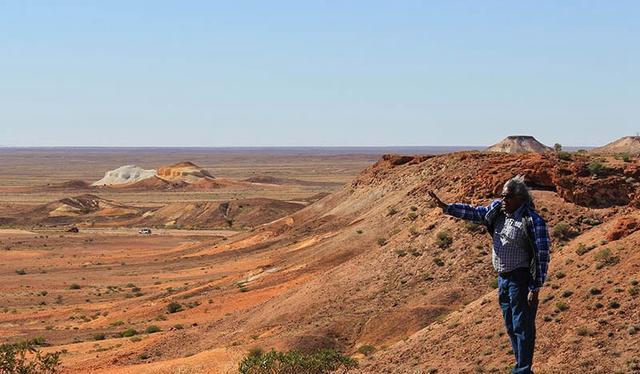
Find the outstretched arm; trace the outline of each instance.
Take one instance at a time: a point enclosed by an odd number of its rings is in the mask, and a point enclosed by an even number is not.
[[[443,213],[459,218],[472,221],[476,223],[485,223],[485,217],[490,207],[491,206],[473,206],[466,204],[447,204],[442,201],[438,197],[433,191],[428,191],[429,195],[440,208],[442,209]]]

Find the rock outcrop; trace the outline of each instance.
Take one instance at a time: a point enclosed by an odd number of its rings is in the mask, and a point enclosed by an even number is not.
[[[152,169],[144,169],[135,165],[125,165],[113,170],[106,172],[103,178],[93,183],[92,186],[105,186],[131,184],[145,179],[154,177],[156,175],[156,171]]]

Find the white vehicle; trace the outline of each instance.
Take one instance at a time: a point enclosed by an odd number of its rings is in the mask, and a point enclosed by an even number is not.
[[[140,229],[138,233],[140,234],[149,235],[152,233],[151,229],[149,228],[144,228]]]

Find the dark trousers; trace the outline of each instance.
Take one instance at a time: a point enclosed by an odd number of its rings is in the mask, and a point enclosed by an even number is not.
[[[535,343],[535,319],[538,305],[530,306],[528,302],[528,286],[530,283],[531,275],[527,269],[518,269],[505,274],[498,275],[498,286],[499,302],[503,315],[507,332],[510,338],[513,352],[517,363],[513,369],[512,373],[525,374],[531,373]]]

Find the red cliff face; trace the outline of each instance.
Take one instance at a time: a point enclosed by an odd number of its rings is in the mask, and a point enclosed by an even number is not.
[[[209,172],[190,162],[181,162],[176,164],[168,166],[161,167],[157,169],[157,175],[161,178],[171,180],[175,180],[179,179],[181,180],[188,179],[187,181],[191,183],[196,179],[201,178],[214,178]]]

